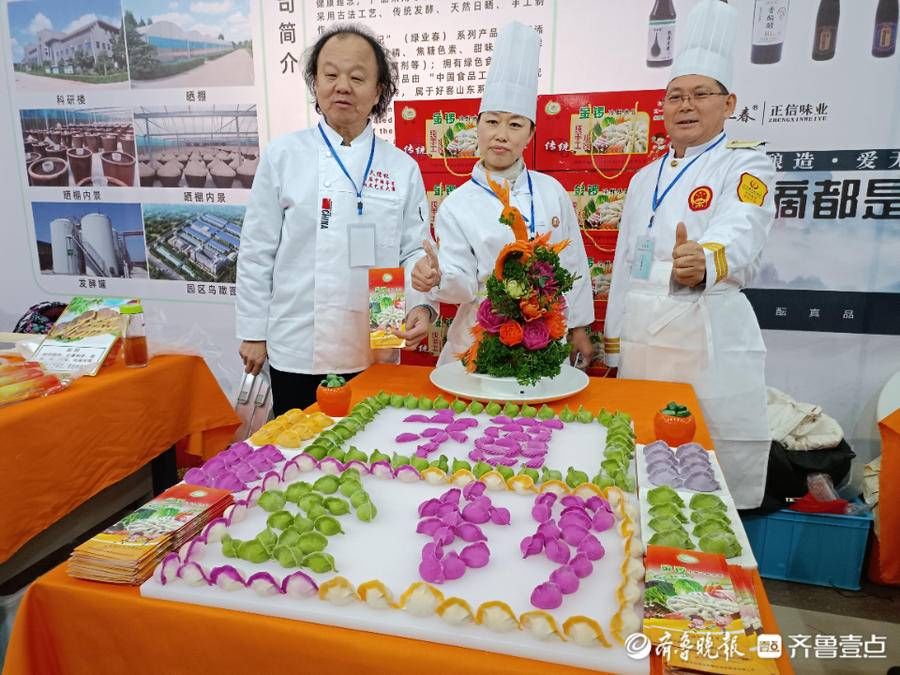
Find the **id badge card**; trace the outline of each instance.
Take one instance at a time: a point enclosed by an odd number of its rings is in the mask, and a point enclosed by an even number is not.
[[[354,222],[349,225],[349,264],[351,268],[368,268],[375,266],[375,224],[371,222]]]
[[[636,248],[631,270],[631,277],[635,279],[648,280],[650,276],[651,269],[653,261],[654,248],[655,244],[653,237],[649,235],[638,236],[636,243]]]

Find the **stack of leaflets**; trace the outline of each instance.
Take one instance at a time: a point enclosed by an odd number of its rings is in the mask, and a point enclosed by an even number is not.
[[[643,631],[651,640],[656,653],[662,656],[667,673],[695,672],[752,675],[770,675],[778,672],[774,662],[758,655],[757,639],[762,630],[758,605],[755,599],[751,574],[741,567],[728,565],[722,555],[652,545],[647,547]]]
[[[72,577],[114,583],[139,584],[147,579],[163,556],[194,536],[211,520],[220,516],[233,500],[230,491],[180,483],[170,488],[88,541],[75,548],[68,563],[68,572]]]

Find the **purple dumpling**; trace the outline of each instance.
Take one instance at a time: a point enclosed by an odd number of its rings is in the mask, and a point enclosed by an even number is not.
[[[719,483],[713,478],[703,475],[693,475],[686,478],[684,482],[684,487],[699,492],[713,492],[720,489]]]

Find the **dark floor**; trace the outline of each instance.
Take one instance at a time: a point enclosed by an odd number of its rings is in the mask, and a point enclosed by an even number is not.
[[[861,590],[857,592],[775,580],[763,579],[769,601],[773,605],[834,614],[900,624],[900,587],[879,586],[865,581]]]

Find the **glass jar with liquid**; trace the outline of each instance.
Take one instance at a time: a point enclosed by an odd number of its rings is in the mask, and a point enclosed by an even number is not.
[[[123,332],[123,348],[125,365],[129,367],[143,367],[148,364],[149,358],[147,343],[146,328],[142,305],[133,303],[124,305],[119,309],[125,320]]]

